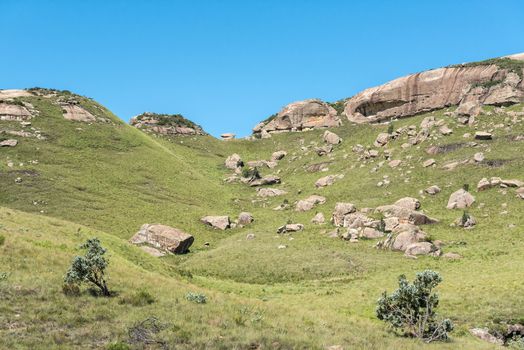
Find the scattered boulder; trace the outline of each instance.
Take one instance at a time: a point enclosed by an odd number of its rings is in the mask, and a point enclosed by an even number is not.
[[[8,139],[0,142],[0,147],[15,147],[18,143],[18,141],[14,139]]]
[[[464,213],[463,215],[455,220],[455,225],[465,228],[471,228],[476,225],[476,220],[474,217],[467,213]]]
[[[432,185],[424,190],[424,192],[430,195],[435,195],[440,192],[441,192],[441,189],[437,186],[436,185]]]
[[[326,202],[326,198],[321,196],[316,195],[312,195],[310,196],[304,200],[299,200],[296,205],[296,211],[306,211],[310,210],[317,204],[323,204]]]
[[[421,204],[419,200],[415,198],[409,197],[405,197],[398,200],[393,204],[395,205],[404,208],[412,210],[417,210],[420,208]]]
[[[158,224],[144,224],[140,229],[130,240],[131,243],[140,245],[145,244],[164,251],[176,254],[180,254],[187,253],[194,240],[193,236],[184,232],[183,231],[169,226]]]
[[[235,139],[236,135],[237,134],[231,133],[224,133],[220,135],[221,139],[225,141],[227,141]]]
[[[323,224],[325,222],[325,218],[323,214],[324,213],[319,212],[312,218],[311,222],[315,224]]]
[[[268,185],[279,184],[281,181],[280,177],[272,175],[268,175],[258,179],[251,179],[249,182],[249,186],[253,187],[257,186]]]
[[[390,134],[386,133],[380,133],[374,142],[375,147],[380,147],[384,146],[388,143],[390,138]]]
[[[439,250],[436,246],[429,242],[417,242],[411,244],[406,248],[404,252],[406,256],[411,257],[413,257],[419,255],[428,255],[437,256],[441,255]]]
[[[254,219],[252,214],[248,212],[242,212],[239,214],[238,221],[238,225],[243,226],[245,226],[253,222]]]
[[[226,168],[233,170],[243,166],[244,165],[242,160],[240,156],[237,154],[235,153],[227,157],[225,164]]]
[[[524,199],[524,187],[522,187],[518,189],[517,188],[516,193],[518,198]]]
[[[492,134],[488,132],[482,131],[477,131],[475,134],[474,138],[477,140],[491,140],[492,138]]]
[[[282,151],[277,151],[273,153],[271,157],[271,161],[278,161],[284,158],[287,154],[287,153],[288,152],[280,150]]]
[[[224,230],[230,228],[231,224],[229,216],[206,216],[201,218],[201,222],[202,222],[207,225],[217,229]]]
[[[334,184],[336,180],[341,179],[345,176],[341,174],[337,175],[330,175],[323,177],[319,179],[315,182],[315,187],[319,188],[320,187],[330,186],[330,185]]]
[[[337,203],[336,203],[334,211],[331,219],[332,223],[336,226],[342,226],[344,223],[344,217],[349,214],[356,212],[356,208],[354,204],[350,203],[341,202]]]
[[[384,232],[383,232],[371,227],[364,227],[360,234],[360,237],[368,239],[373,239],[380,238],[384,236]]]
[[[445,136],[451,135],[453,132],[452,128],[451,130],[447,125],[445,125],[441,127],[440,126],[439,131],[440,133]]]
[[[342,139],[336,134],[328,130],[326,130],[323,136],[324,142],[325,142],[329,144],[334,145],[338,144],[342,142]]]
[[[388,217],[392,216],[415,225],[420,225],[437,223],[439,221],[428,216],[422,212],[399,206],[395,205],[385,205],[383,206],[379,206],[374,210],[378,213],[382,213]]]
[[[423,167],[429,167],[435,164],[436,164],[436,163],[435,159],[431,158],[432,159],[429,159],[423,162]]]
[[[484,159],[484,154],[482,152],[478,152],[474,154],[473,159],[474,161],[479,163],[483,161]]]
[[[333,150],[333,146],[330,144],[329,144],[322,147],[315,147],[315,152],[316,152],[318,156],[323,156],[328,154],[332,152]]]
[[[277,233],[282,234],[282,233],[293,232],[301,231],[304,229],[304,225],[302,224],[296,223],[298,224],[287,224],[282,226],[277,229]]]
[[[489,329],[485,328],[473,328],[469,330],[472,335],[484,341],[495,344],[500,345],[504,345],[504,341],[500,339],[489,333]]]
[[[463,189],[460,189],[451,194],[451,195],[448,201],[447,208],[448,209],[462,209],[470,207],[475,201],[475,199],[470,193]]]
[[[395,168],[399,166],[402,162],[401,160],[391,160],[388,164],[391,168]]]
[[[257,191],[257,196],[264,198],[269,197],[273,197],[287,194],[287,192],[286,191],[274,188],[258,188]]]

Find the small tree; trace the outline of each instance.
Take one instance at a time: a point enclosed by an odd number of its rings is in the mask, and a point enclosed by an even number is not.
[[[107,250],[102,247],[98,238],[91,238],[79,247],[86,250],[86,254],[83,256],[76,256],[73,260],[71,265],[64,278],[64,282],[69,285],[78,285],[85,282],[90,283],[99,288],[102,295],[105,296],[109,296],[110,292],[107,286],[105,278],[105,270],[108,265],[108,261],[104,256]]]
[[[404,275],[399,276],[399,288],[389,296],[385,291],[382,296],[378,301],[376,312],[379,319],[387,322],[396,330],[401,330],[405,335],[422,339],[428,343],[437,340],[444,340],[448,338],[448,332],[453,331],[453,323],[448,319],[439,321],[435,312],[439,302],[439,296],[432,290],[443,280],[438,273],[431,270],[426,270],[417,274],[413,284],[409,283]]]
[[[388,127],[387,132],[390,135],[392,135],[394,131],[394,127],[393,123],[390,123]]]

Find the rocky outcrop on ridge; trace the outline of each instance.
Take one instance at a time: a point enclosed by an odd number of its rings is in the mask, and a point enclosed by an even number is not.
[[[357,123],[368,123],[379,122],[395,118],[400,118],[451,106],[459,106],[459,113],[468,114],[478,114],[481,105],[493,105],[497,106],[518,103],[524,100],[524,58],[520,55],[453,66],[431,70],[399,78],[382,85],[367,89],[347,100],[345,104],[345,113],[349,121]]]
[[[198,125],[178,114],[161,114],[146,112],[132,118],[131,118],[130,123],[131,125],[143,130],[162,135],[173,136],[207,135],[207,133]]]
[[[294,102],[287,105],[277,114],[271,117],[267,120],[258,124],[253,130],[253,134],[263,136],[272,133],[307,130],[311,129],[333,127],[341,125],[341,121],[337,112],[334,108],[327,103],[317,99],[310,99],[302,101]]]

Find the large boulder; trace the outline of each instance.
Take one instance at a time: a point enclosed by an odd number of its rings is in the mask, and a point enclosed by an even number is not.
[[[415,198],[411,197],[405,197],[398,200],[394,203],[394,205],[413,210],[417,210],[420,208],[421,204],[419,200]]]
[[[15,104],[8,101],[3,101],[5,102],[0,102],[0,120],[19,121],[26,121],[31,119],[32,115],[29,109],[25,105]]]
[[[229,216],[206,216],[201,218],[201,222],[207,225],[217,229],[224,230],[230,228],[230,224],[231,225]]]
[[[140,229],[130,240],[131,243],[139,245],[144,244],[148,245],[166,252],[170,252],[176,254],[182,254],[187,252],[194,241],[194,237],[191,235],[186,233],[181,230],[169,226],[158,224],[144,224]]]
[[[254,134],[258,134],[262,135],[263,132],[270,133],[288,131],[298,131],[307,129],[333,127],[340,126],[341,122],[336,110],[328,104],[318,99],[309,99],[302,101],[295,102],[286,106],[275,116],[266,122],[259,123],[253,130]]]
[[[304,229],[304,225],[299,223],[295,223],[297,224],[287,224],[282,226],[277,229],[277,233],[282,234],[282,233],[293,232],[301,231]]]
[[[14,139],[8,139],[6,140],[0,141],[0,147],[15,147],[18,143],[18,141]]]
[[[312,195],[307,198],[303,200],[299,200],[296,205],[296,211],[306,211],[310,210],[317,204],[322,204],[326,202],[326,198],[321,196],[316,195]]]
[[[451,195],[448,201],[447,208],[448,209],[462,209],[470,207],[475,201],[475,199],[470,193],[463,189],[460,189],[451,194]]]
[[[420,225],[437,223],[438,220],[430,217],[422,212],[418,211],[408,208],[396,205],[383,205],[385,206],[380,206],[375,209],[376,212],[384,214],[387,217],[395,217],[401,220],[406,221],[415,225]]]
[[[432,255],[436,256],[440,255],[440,251],[439,250],[436,246],[429,242],[417,242],[411,244],[407,246],[404,252],[406,256],[411,257],[419,255]]]
[[[237,221],[239,226],[245,226],[253,222],[254,220],[253,216],[251,213],[247,212],[241,212],[238,217],[238,219]]]
[[[521,77],[504,67],[510,58],[498,59],[431,70],[399,78],[377,87],[367,89],[348,99],[345,103],[345,113],[349,121],[357,123],[372,123],[415,115],[420,113],[452,106],[457,106],[464,102],[473,101],[480,105],[503,105],[517,103],[523,100],[524,90]],[[464,105],[461,110],[469,114],[475,114],[477,110],[476,106]]]
[[[273,153],[271,157],[271,161],[278,161],[284,158],[287,154],[287,152],[282,150],[281,151],[277,151]]]

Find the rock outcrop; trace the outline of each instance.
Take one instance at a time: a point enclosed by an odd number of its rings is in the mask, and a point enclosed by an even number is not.
[[[399,78],[380,86],[367,89],[349,99],[345,103],[345,113],[349,121],[357,123],[369,123],[380,122],[395,118],[400,118],[451,106],[459,106],[460,113],[478,113],[478,106],[485,105],[506,105],[518,103],[524,100],[524,88],[522,82],[524,73],[524,63],[506,64],[510,60],[521,61],[522,57],[517,55],[510,58],[502,58],[453,66],[431,70]]]
[[[262,136],[263,133],[271,133],[291,131],[298,131],[319,128],[335,127],[341,125],[341,121],[336,110],[327,103],[317,99],[310,99],[302,101],[294,102],[286,106],[277,114],[266,121],[259,123],[253,130],[253,134]]]
[[[130,123],[131,125],[143,130],[162,135],[175,136],[208,135],[199,125],[198,125],[178,114],[170,115],[172,114],[160,114],[147,112],[131,118]]]
[[[169,226],[158,224],[144,224],[141,228],[130,240],[131,243],[139,245],[145,244],[165,252],[168,252],[176,254],[182,254],[188,252],[189,248],[194,243],[194,237],[178,229]],[[162,254],[157,254],[158,256]]]

